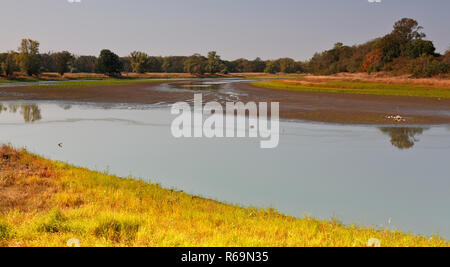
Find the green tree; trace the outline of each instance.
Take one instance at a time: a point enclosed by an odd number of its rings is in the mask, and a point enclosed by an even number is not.
[[[408,18],[403,18],[395,23],[394,25],[394,29],[391,34],[396,38],[397,38],[402,45],[406,45],[409,42],[416,39],[421,39],[426,37],[426,34],[419,32],[424,28],[420,26],[416,20]]]
[[[206,72],[213,74],[220,72],[222,69],[220,68],[224,66],[222,66],[221,58],[217,53],[216,51],[212,51],[208,53],[208,57],[206,67]]]
[[[133,72],[138,73],[144,73],[148,71],[149,70],[150,62],[150,58],[146,53],[137,51],[135,51],[131,53],[129,57],[131,65]]]
[[[378,45],[382,52],[382,56],[383,62],[390,62],[401,55],[402,53],[401,47],[401,43],[399,41],[394,35],[390,34],[389,34],[379,40]]]
[[[184,62],[186,59],[186,57],[182,56],[173,56],[171,57],[165,57],[163,60],[163,62],[161,68],[163,72],[170,73],[180,73],[184,72]]]
[[[199,75],[203,75],[206,71],[207,59],[199,54],[194,54],[187,59],[184,64],[184,69],[186,73],[196,74]]]
[[[60,74],[62,76],[67,72],[69,71],[69,64],[74,60],[74,56],[72,54],[67,51],[62,51],[64,52],[55,53],[54,56],[54,63],[56,72]]]
[[[265,72],[268,73],[275,74],[281,71],[280,70],[279,62],[274,60],[272,61],[268,61],[266,64]]]
[[[264,72],[264,71],[266,67],[266,63],[258,57],[256,59],[251,62],[252,67],[251,72]]]
[[[105,49],[106,50],[102,50],[99,57],[95,68],[96,72],[108,75],[109,76],[120,76],[120,74],[123,68],[123,64],[120,59],[118,55],[109,50]]]
[[[39,53],[39,46],[40,46],[39,42],[29,39],[23,39],[19,48],[19,54],[18,59],[21,71],[25,73],[30,76],[40,74],[41,63]]]
[[[289,58],[283,58],[279,60],[280,70],[280,72],[285,73],[293,73],[297,72],[297,67],[296,63],[293,59]]]
[[[436,49],[432,41],[424,40],[420,39],[416,39],[409,42],[406,47],[406,55],[410,58],[417,58],[423,55],[429,55],[434,56],[435,54]]]
[[[93,56],[78,56],[74,61],[72,65],[73,67],[73,72],[86,73],[91,73],[95,72],[95,67],[97,63],[97,57]]]
[[[4,74],[8,77],[12,76],[17,68],[16,60],[17,56],[18,55],[14,52],[12,51],[8,53],[4,62],[2,62],[1,67],[2,70]]]

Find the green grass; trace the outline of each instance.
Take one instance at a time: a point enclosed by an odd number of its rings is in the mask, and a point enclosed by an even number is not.
[[[394,230],[354,225],[346,226],[335,220],[323,221],[308,217],[298,219],[283,215],[272,209],[244,208],[194,196],[178,191],[165,189],[158,185],[131,179],[125,179],[103,173],[75,167],[59,162],[50,161],[27,152],[4,146],[0,148],[0,186],[5,190],[9,190],[10,198],[0,198],[0,246],[65,246],[68,240],[75,238],[81,241],[81,246],[244,246],[274,246],[278,247],[291,246],[365,246],[370,238],[378,238],[383,246],[449,246],[446,241],[438,237],[429,238],[402,233]]]
[[[1,78],[0,80],[0,84],[14,83],[29,82],[36,82],[40,81],[40,80],[36,78],[31,78],[32,77],[28,78],[24,78],[10,79],[5,79]]]
[[[445,98],[450,98],[450,88],[442,87],[411,84],[396,84],[376,83],[357,81],[330,81],[318,83],[313,81],[309,84],[292,81],[262,81],[252,83],[252,85],[270,89],[295,91],[314,92],[340,93],[357,94],[381,95],[404,96],[426,97]]]
[[[106,86],[123,85],[141,83],[145,83],[160,82],[164,80],[158,80],[136,79],[106,79],[104,80],[100,80],[78,81],[71,81],[58,83],[54,84],[38,85],[32,85],[29,87],[34,88],[76,88],[87,87]]]

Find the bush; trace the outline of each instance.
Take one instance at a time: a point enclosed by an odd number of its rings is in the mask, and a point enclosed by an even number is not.
[[[419,58],[410,62],[410,70],[413,76],[416,77],[431,77],[442,74],[447,74],[449,71],[449,64],[447,64],[436,58],[432,56],[428,56],[424,55]]]

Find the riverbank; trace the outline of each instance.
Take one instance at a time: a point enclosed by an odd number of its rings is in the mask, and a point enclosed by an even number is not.
[[[125,179],[45,159],[22,150],[17,150],[3,145],[0,149],[0,246],[65,246],[68,240],[75,238],[80,240],[82,246],[278,246],[366,246],[369,239],[378,238],[383,246],[448,246],[447,242],[438,238],[425,238],[386,229],[375,230],[354,225],[347,227],[334,220],[327,222],[311,218],[297,219],[280,214],[273,210],[240,207],[221,203],[172,190],[168,190],[156,185],[130,179]]]
[[[450,82],[447,87],[448,80],[428,79],[414,80],[406,78],[373,78],[375,82],[368,82],[367,77],[351,76],[344,79],[340,76],[305,76],[305,78],[290,78],[289,80],[263,81],[251,84],[243,81],[230,83],[226,92],[237,96],[231,101],[280,102],[280,116],[284,119],[289,119],[335,123],[384,125],[388,124],[409,125],[450,124],[450,92]],[[201,83],[201,80],[159,80],[123,79],[118,80],[80,81],[71,81],[53,84],[35,84],[26,86],[3,88],[0,84],[0,101],[17,100],[42,101],[71,101],[105,103],[153,104],[161,103],[170,104],[181,101],[191,102],[195,93],[202,93],[202,90],[181,90],[166,90],[169,84],[179,83],[181,87],[187,83]],[[228,94],[223,94],[217,89],[213,90],[209,89],[204,91],[204,101],[217,101],[223,104],[229,99]],[[279,83],[286,83],[295,89],[277,87]],[[274,84],[276,89],[260,87],[261,84]],[[326,84],[326,87],[317,89],[309,84]],[[442,97],[425,97],[420,94],[438,94]],[[418,96],[408,96],[412,92],[416,92]],[[370,93],[374,91],[383,93],[380,95]],[[354,93],[361,90],[366,93]],[[398,95],[387,95],[393,92]],[[336,88],[328,88],[331,84]]]

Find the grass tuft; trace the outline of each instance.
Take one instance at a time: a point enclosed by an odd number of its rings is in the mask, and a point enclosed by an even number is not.
[[[59,233],[69,231],[69,229],[66,223],[67,222],[67,218],[63,215],[61,211],[57,209],[52,209],[41,221],[37,223],[36,228],[38,232],[53,233]]]
[[[94,235],[112,241],[119,243],[124,241],[126,242],[130,242],[134,240],[140,228],[141,224],[138,220],[126,218],[122,218],[120,219],[112,217],[106,217],[102,218],[94,230]]]
[[[14,233],[12,227],[8,224],[5,222],[0,221],[0,241],[4,241],[12,239],[14,237]]]

